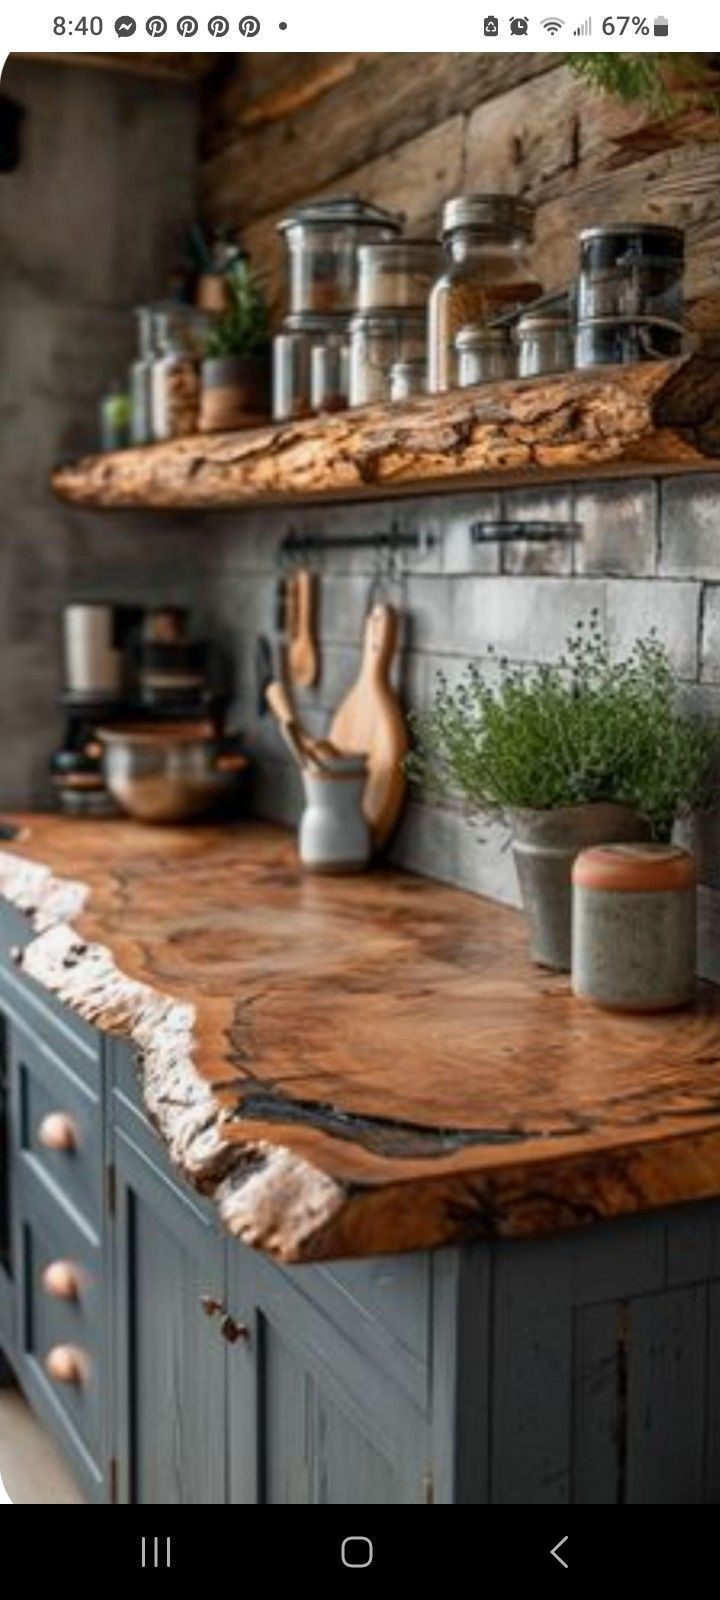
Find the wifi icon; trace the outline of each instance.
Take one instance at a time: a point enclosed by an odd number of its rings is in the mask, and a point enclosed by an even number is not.
[[[561,19],[552,18],[543,19],[541,25],[546,31],[552,35],[557,34],[565,24]]]

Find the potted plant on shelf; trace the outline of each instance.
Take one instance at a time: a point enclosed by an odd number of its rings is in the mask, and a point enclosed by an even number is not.
[[[228,306],[217,319],[207,335],[201,373],[202,382],[200,416],[200,431],[207,432],[247,427],[262,423],[269,416],[270,368],[270,321],[267,303],[261,283],[245,257],[236,262],[227,274]]]
[[[666,652],[653,633],[637,642],[627,659],[612,662],[596,613],[575,628],[558,663],[525,669],[500,661],[495,686],[474,663],[454,690],[441,678],[432,709],[414,720],[417,746],[409,764],[413,778],[438,792],[461,794],[472,813],[501,815],[510,826],[520,889],[529,924],[532,957],[538,964],[569,971],[571,943],[571,869],[576,853],[592,844],[669,837],[676,818],[711,804],[713,765],[720,748],[719,725],[686,716],[678,709],[676,684]]]

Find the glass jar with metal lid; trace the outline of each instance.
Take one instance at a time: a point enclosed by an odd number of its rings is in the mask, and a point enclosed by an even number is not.
[[[516,373],[516,360],[509,327],[493,327],[482,325],[468,325],[457,334],[455,343],[459,387],[466,387],[485,382],[514,377]]]
[[[391,240],[401,231],[402,219],[379,207],[366,203],[355,197],[339,197],[303,206],[279,223],[278,230],[285,239],[288,252],[289,280],[289,304],[291,313],[334,314],[351,313],[356,305],[358,249],[363,243]]]
[[[519,319],[515,327],[514,334],[517,350],[517,371],[520,378],[529,378],[550,373],[566,371],[574,367],[573,346],[569,321],[566,314],[549,310],[528,311]]]
[[[349,400],[350,406],[359,406],[390,399],[390,371],[398,361],[415,360],[424,357],[426,344],[426,315],[423,309],[401,309],[357,313],[350,324]]]
[[[457,378],[455,339],[465,326],[485,323],[538,297],[542,289],[527,261],[527,251],[532,232],[533,209],[511,195],[474,194],[451,198],[443,208],[442,237],[448,259],[446,270],[433,286],[428,304],[428,386],[431,392],[442,392],[454,386]]]
[[[435,239],[402,239],[362,245],[358,253],[358,291],[357,304],[359,310],[412,307],[425,308],[431,288],[442,267],[442,248]]]
[[[390,370],[389,385],[389,398],[392,403],[399,403],[418,395],[426,393],[427,377],[427,365],[425,356],[412,359],[406,359],[394,362]]]
[[[348,319],[343,316],[324,316],[303,314],[288,316],[281,331],[273,339],[273,419],[280,421],[298,420],[311,414],[316,409],[340,409],[339,403],[327,407],[325,394],[320,394],[320,366],[316,350],[327,351],[324,361],[327,382],[335,383],[334,395],[338,403],[343,385],[347,405],[347,359]]]
[[[575,361],[581,367],[617,362],[637,361],[675,355],[681,352],[683,333],[681,322],[683,303],[684,236],[680,229],[658,224],[610,224],[586,229],[580,234],[580,260]]]
[[[155,322],[158,355],[152,364],[152,420],[153,438],[158,441],[191,435],[197,430],[200,393],[200,379],[196,321],[189,309],[180,306],[157,315]]]

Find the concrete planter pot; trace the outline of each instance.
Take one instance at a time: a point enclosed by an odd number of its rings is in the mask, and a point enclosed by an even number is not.
[[[268,420],[270,412],[270,349],[243,356],[219,357],[206,358],[202,363],[201,375],[202,385],[199,426],[201,432],[223,431],[260,425]]]
[[[550,810],[517,809],[510,813],[513,836],[513,853],[524,909],[529,923],[531,958],[539,965],[560,971],[570,971],[572,947],[572,865],[581,850],[597,844],[630,842],[649,839],[648,826],[631,807],[609,803],[591,803]]]

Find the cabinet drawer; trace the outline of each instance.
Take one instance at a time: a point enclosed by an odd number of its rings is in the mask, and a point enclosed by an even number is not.
[[[33,1169],[75,1209],[96,1240],[99,1232],[102,1192],[102,1123],[100,1101],[79,1072],[76,1059],[68,1046],[60,1056],[51,1045],[26,1032],[22,1025],[11,1028],[12,1063],[16,1086],[17,1147],[20,1164]]]
[[[19,1357],[23,1380],[33,1400],[87,1478],[100,1481],[102,1370],[104,1355],[104,1295],[100,1249],[91,1244],[83,1229],[54,1199],[31,1171],[24,1171],[19,1184],[18,1249],[22,1291],[21,1326],[19,1330]]]

